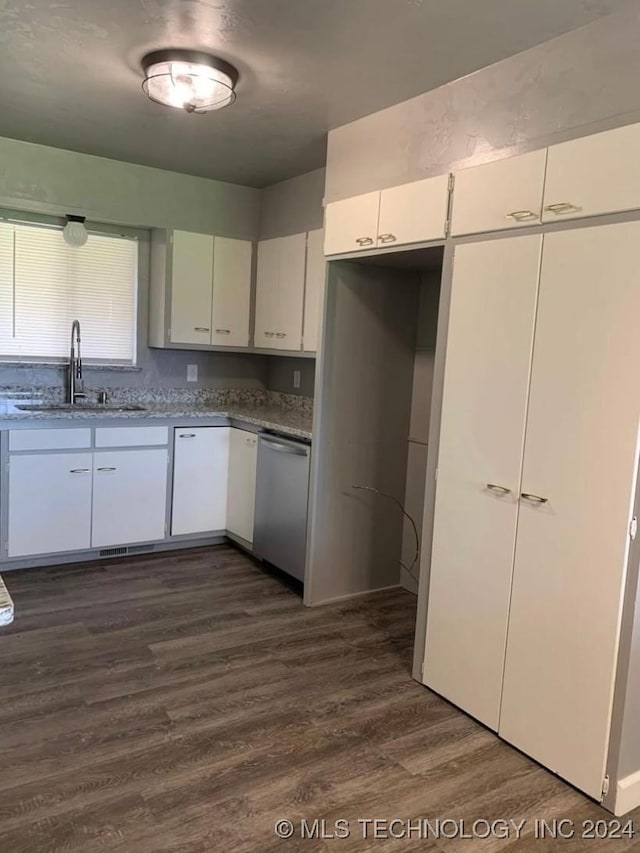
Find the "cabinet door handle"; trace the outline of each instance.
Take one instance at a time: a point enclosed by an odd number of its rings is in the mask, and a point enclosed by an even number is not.
[[[286,337],[286,333],[279,332],[275,334],[275,337],[280,338],[284,338]]]
[[[182,438],[192,439],[196,437],[196,434],[180,434],[179,437]]]
[[[544,504],[548,503],[549,499],[547,498],[536,495],[529,493],[521,493],[521,498],[530,502],[537,504]]]
[[[228,329],[215,329],[215,333],[218,334],[226,334],[224,335],[230,334],[230,330]]]
[[[210,329],[209,328],[201,327],[194,327],[194,331],[199,332],[205,333],[209,333],[210,331]]]
[[[379,235],[378,239],[382,243],[391,243],[397,240],[396,236],[390,233],[386,233],[388,234]]]
[[[487,483],[486,488],[491,491],[497,494],[505,496],[512,493],[509,488],[495,484]]]
[[[76,469],[70,469],[70,473],[72,474],[76,474],[89,473],[91,469],[87,468],[80,468]]]
[[[374,244],[374,240],[370,237],[359,237],[361,238],[356,238],[355,242],[362,246],[367,246],[372,245]]]
[[[110,467],[106,466],[108,467],[99,467],[98,466],[97,471],[102,472],[112,472],[117,470],[116,467]]]
[[[568,202],[564,202],[560,203],[555,203],[544,207],[544,210],[552,213],[556,215],[560,215],[572,212],[579,211],[581,208],[578,206]]]
[[[274,332],[267,331],[269,332],[264,332],[264,336],[269,337],[274,337]]]
[[[524,221],[535,220],[539,219],[538,215],[532,211],[523,209],[524,210],[519,210],[513,211],[507,214],[505,218],[511,218],[518,222]]]

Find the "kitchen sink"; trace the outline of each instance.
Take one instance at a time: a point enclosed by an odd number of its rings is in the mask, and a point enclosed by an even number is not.
[[[50,413],[63,412],[90,412],[94,413],[105,412],[127,412],[144,411],[145,407],[140,405],[132,404],[128,405],[108,404],[98,404],[94,405],[84,404],[77,404],[73,405],[66,403],[60,404],[19,404],[14,407],[17,409],[23,411]]]

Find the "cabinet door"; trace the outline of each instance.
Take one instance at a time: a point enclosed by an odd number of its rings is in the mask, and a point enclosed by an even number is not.
[[[252,433],[232,427],[230,434],[229,471],[229,479],[227,509],[227,530],[248,542],[253,543],[257,455],[257,436]]]
[[[222,531],[226,529],[230,429],[226,427],[211,427],[193,428],[177,428],[174,432],[174,461],[171,535],[179,535],[215,531]]]
[[[210,345],[211,341],[211,329],[213,258],[214,237],[208,235],[179,231],[172,232],[170,341],[174,343]]]
[[[306,233],[261,242],[258,247],[256,301],[255,346],[287,350],[301,350],[303,313],[306,247]]]
[[[453,286],[448,336],[430,581],[424,675],[426,684],[494,730],[498,727],[515,539],[541,245],[541,236],[528,236],[459,246],[455,249]]]
[[[97,451],[93,458],[94,475],[92,526],[92,547],[104,547],[165,539],[168,467],[168,453],[166,449]]]
[[[308,352],[317,352],[319,345],[324,298],[326,271],[326,263],[323,248],[324,231],[320,229],[307,233],[307,250],[303,334],[303,351]]]
[[[544,199],[543,221],[548,222],[640,208],[640,159],[637,154],[640,147],[640,123],[624,127],[549,147]]]
[[[8,556],[13,557],[86,549],[90,547],[92,479],[92,453],[44,453],[11,457],[9,466],[8,525]]]
[[[546,148],[530,153],[493,162],[462,170],[455,175],[451,224],[451,235],[459,235],[515,228],[540,223],[541,210],[547,153]]]
[[[377,242],[378,246],[389,245],[398,245],[443,239],[445,235],[449,195],[449,174],[383,190],[381,196]]]
[[[501,736],[596,799],[601,796],[610,727],[613,690],[638,454],[640,398],[636,392],[640,345],[636,322],[640,312],[640,268],[637,261],[640,238],[640,222],[554,233],[545,236],[521,492],[536,497],[522,499],[519,516],[500,730]]]
[[[211,343],[215,345],[247,346],[249,342],[252,244],[248,241],[216,237],[214,244],[213,269],[213,302],[211,328]]]
[[[376,191],[355,197],[328,204],[326,208],[325,221],[325,255],[340,254],[359,251],[376,246],[378,231],[378,222],[380,198],[380,192]]]

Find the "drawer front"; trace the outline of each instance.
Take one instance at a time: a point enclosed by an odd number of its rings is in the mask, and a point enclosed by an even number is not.
[[[151,427],[146,426],[142,427],[112,427],[96,428],[96,439],[95,446],[99,448],[113,447],[155,446],[168,444],[168,427],[164,426]]]
[[[91,447],[91,428],[77,428],[39,429],[9,430],[9,451],[28,451],[74,449],[85,449]]]

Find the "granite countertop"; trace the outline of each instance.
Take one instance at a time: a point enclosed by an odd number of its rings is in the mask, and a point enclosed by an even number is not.
[[[88,421],[109,419],[128,420],[136,420],[168,418],[207,418],[224,417],[240,422],[310,440],[312,436],[312,416],[310,412],[276,406],[246,403],[226,404],[200,403],[196,404],[176,402],[172,403],[144,403],[144,409],[136,411],[125,411],[112,409],[83,411],[80,404],[75,410],[49,411],[0,411],[0,430],[4,423],[26,423],[46,421]]]

